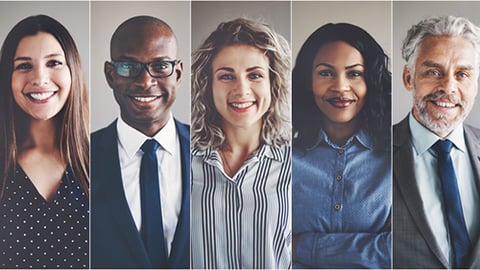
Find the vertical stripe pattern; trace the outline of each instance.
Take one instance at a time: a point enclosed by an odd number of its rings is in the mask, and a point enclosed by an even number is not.
[[[192,268],[255,268],[259,269],[274,268],[291,268],[291,147],[276,148],[264,145],[247,160],[232,179],[225,174],[220,156],[216,150],[208,149],[204,151],[192,150],[191,228]]]

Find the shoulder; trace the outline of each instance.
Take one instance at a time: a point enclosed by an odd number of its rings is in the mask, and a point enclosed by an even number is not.
[[[174,118],[175,125],[180,135],[186,137],[190,138],[190,126],[186,124],[181,122],[178,120]]]
[[[467,136],[473,136],[475,140],[480,140],[480,129],[467,124],[464,124],[465,134],[466,132]]]
[[[117,120],[115,120],[110,124],[106,127],[103,128],[96,131],[91,134],[91,150],[95,151],[97,148],[109,143],[113,141],[116,142],[117,132],[116,126]]]

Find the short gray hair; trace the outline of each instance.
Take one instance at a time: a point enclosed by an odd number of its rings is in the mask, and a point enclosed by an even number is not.
[[[480,28],[475,25],[467,19],[462,17],[448,16],[432,16],[421,21],[417,24],[412,26],[408,32],[406,37],[403,42],[402,49],[402,57],[406,62],[411,72],[414,72],[415,61],[417,57],[416,53],[419,46],[423,39],[429,36],[439,36],[443,35],[450,36],[460,36],[471,42],[477,53],[477,59],[480,59]]]

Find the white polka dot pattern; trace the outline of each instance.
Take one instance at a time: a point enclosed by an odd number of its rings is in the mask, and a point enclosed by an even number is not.
[[[73,174],[72,169],[68,166],[60,185],[52,201],[48,202],[40,195],[29,178],[20,167],[6,184],[4,196],[0,204],[0,237],[1,241],[0,260],[0,268],[88,268],[89,250],[89,207],[87,198]]]

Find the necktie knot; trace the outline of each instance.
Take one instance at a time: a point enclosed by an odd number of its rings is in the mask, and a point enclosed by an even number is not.
[[[449,154],[453,146],[453,144],[450,140],[446,139],[444,140],[439,140],[433,145],[433,149],[439,154],[446,153],[444,154]]]
[[[154,154],[157,149],[158,149],[159,145],[159,144],[156,140],[152,139],[148,139],[143,143],[141,147],[142,151],[146,154]]]

